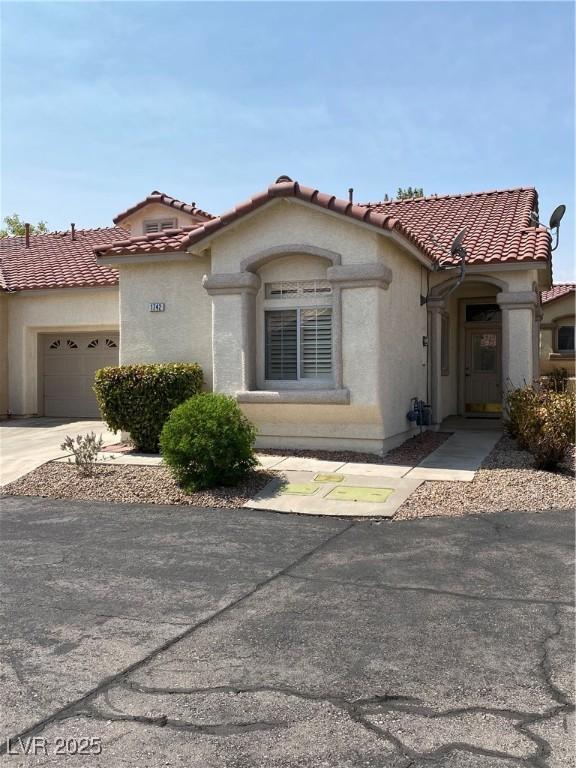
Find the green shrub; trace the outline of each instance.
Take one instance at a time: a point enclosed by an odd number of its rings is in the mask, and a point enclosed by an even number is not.
[[[198,364],[167,363],[159,364],[125,365],[100,369],[96,374],[94,388],[103,419],[111,430],[121,430],[129,432],[136,448],[146,452],[157,452],[160,432],[171,411],[178,405],[201,391],[203,380],[202,370]]]
[[[244,415],[234,399],[220,394],[202,394],[188,400],[174,409],[165,424],[160,437],[161,452],[164,460],[181,486],[191,491],[222,485],[236,485],[257,463],[254,453],[256,430]]]
[[[509,392],[507,396],[508,414],[507,430],[518,440],[519,445],[532,453],[537,467],[543,469],[553,469],[561,463],[576,439],[576,394],[567,392],[561,392],[531,385]]]

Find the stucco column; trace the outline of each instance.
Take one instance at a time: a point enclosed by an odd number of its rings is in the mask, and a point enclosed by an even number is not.
[[[255,350],[256,340],[255,317],[255,298],[260,286],[260,277],[251,273],[235,273],[231,274],[215,274],[203,277],[203,285],[212,299],[212,341],[213,363],[213,391],[234,395],[237,391],[249,391],[255,387]]]
[[[437,424],[442,422],[441,404],[442,386],[441,369],[442,363],[441,356],[442,334],[442,316],[445,311],[445,301],[440,298],[428,298],[427,307],[429,319],[429,369],[430,403],[432,410],[433,423]]]
[[[534,379],[540,377],[540,331],[543,314],[541,306],[539,304],[535,310],[533,340],[534,370],[533,368]]]
[[[369,264],[344,265],[335,265],[327,269],[327,277],[331,283],[333,291],[333,374],[335,387],[339,388],[343,386],[344,378],[343,348],[345,344],[343,314],[343,303],[347,296],[344,289],[355,289],[354,301],[359,302],[361,308],[368,312],[369,301],[363,301],[358,294],[358,289],[365,288],[376,288],[387,289],[392,279],[392,272],[388,267],[382,264]],[[350,345],[359,350],[362,344],[358,339],[355,344]],[[378,318],[374,319],[373,329],[378,328]],[[347,311],[347,321],[352,311]]]
[[[497,300],[502,312],[502,372],[503,392],[531,383],[537,375],[537,361],[535,361],[535,317],[538,300],[537,293],[529,291],[521,292],[502,292],[497,295]]]

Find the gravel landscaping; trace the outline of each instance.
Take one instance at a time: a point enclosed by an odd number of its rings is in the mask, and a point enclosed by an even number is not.
[[[308,449],[259,449],[258,454],[278,456],[276,455],[302,457],[343,462],[380,464],[407,465],[413,466],[417,464],[434,451],[450,437],[453,432],[426,431],[407,440],[399,446],[382,455],[349,451],[312,450]]]
[[[574,467],[573,455],[559,474],[535,469],[533,458],[529,453],[518,450],[515,441],[506,436],[501,438],[484,462],[472,482],[446,482],[428,481],[422,484],[398,510],[394,519],[402,520],[436,516],[461,516],[478,513],[520,510],[527,511],[538,511],[550,509],[573,509],[575,502]]]
[[[269,483],[274,476],[271,472],[262,470],[251,472],[243,483],[232,488],[222,487],[196,493],[186,494],[176,483],[167,469],[163,467],[124,465],[99,465],[95,467],[91,476],[83,477],[75,467],[65,463],[51,462],[40,467],[1,489],[5,495],[117,502],[172,504],[222,508],[239,508]]]
[[[536,470],[530,453],[518,450],[515,441],[506,436],[501,438],[484,462],[472,482],[427,481],[421,485],[399,509],[394,518],[400,520],[437,516],[453,516],[514,510],[537,511],[549,509],[570,509],[574,507],[574,453],[559,473]],[[166,467],[130,465],[97,465],[89,477],[82,476],[73,465],[51,461],[3,488],[3,494],[68,499],[187,505],[223,508],[240,508],[277,475],[273,470],[256,470],[239,486],[232,488],[221,487],[207,491],[189,494],[180,489]],[[390,452],[383,458],[368,454],[322,451],[282,451],[283,455],[306,456],[339,461],[402,464],[416,464],[445,441],[451,433],[425,432],[423,442],[418,435]],[[278,455],[273,451],[262,451],[268,454]]]

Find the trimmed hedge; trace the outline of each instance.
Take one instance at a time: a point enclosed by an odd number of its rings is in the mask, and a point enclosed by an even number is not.
[[[154,452],[158,450],[160,432],[171,411],[178,405],[200,392],[203,384],[203,373],[199,364],[172,363],[125,365],[105,368],[98,370],[95,377],[94,391],[104,420],[112,431],[122,430],[129,432],[136,449],[146,452]]]
[[[257,463],[254,453],[256,431],[233,398],[225,395],[206,393],[193,397],[173,410],[165,424],[160,437],[161,452],[165,463],[170,468],[178,483],[187,490],[194,491],[221,485],[229,486],[237,484]]]

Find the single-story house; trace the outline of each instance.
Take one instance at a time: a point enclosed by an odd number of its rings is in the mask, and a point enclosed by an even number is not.
[[[94,416],[98,411],[90,388],[94,370],[107,364],[167,361],[197,361],[204,369],[207,388],[233,395],[258,428],[260,446],[341,448],[378,452],[402,441],[411,430],[407,415],[413,397],[430,403],[434,424],[451,415],[494,417],[501,413],[504,389],[534,379],[539,373],[539,326],[542,315],[541,292],[551,288],[551,238],[546,228],[537,224],[538,196],[533,188],[362,203],[325,194],[282,176],[267,189],[218,217],[156,191],[115,218],[114,227],[5,239],[1,244],[0,338],[2,346],[1,408],[15,415]],[[464,226],[463,251],[450,248]]]
[[[542,306],[542,317],[540,327],[540,370],[543,375],[550,374],[554,369],[566,368],[574,389],[574,380],[576,375],[575,346],[576,304],[576,283],[560,283],[554,285],[548,290],[543,291],[541,296]]]

